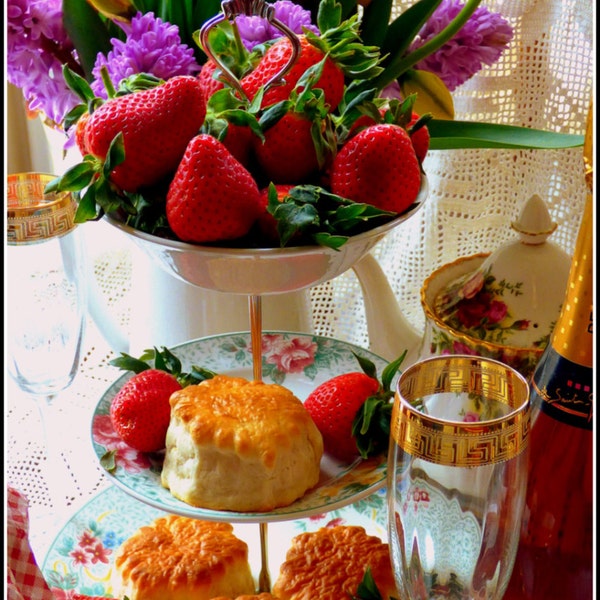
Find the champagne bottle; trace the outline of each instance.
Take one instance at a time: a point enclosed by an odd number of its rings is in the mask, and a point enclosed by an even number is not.
[[[549,343],[536,368],[531,380],[532,421],[528,485],[519,546],[511,580],[503,600],[591,600],[593,592],[593,434],[592,420],[593,398],[593,208],[592,195],[588,194],[569,276],[566,297]]]

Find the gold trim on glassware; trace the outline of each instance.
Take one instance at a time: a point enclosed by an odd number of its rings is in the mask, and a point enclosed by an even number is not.
[[[53,180],[55,176],[42,173],[21,173],[7,175],[7,243],[11,245],[35,243],[54,237],[64,235],[75,227],[74,218],[77,206],[70,192],[46,194],[44,190],[47,184]]]
[[[394,440],[405,452],[430,462],[443,465],[461,467],[473,467],[492,464],[512,459],[526,448],[530,426],[529,389],[526,379],[513,369],[498,361],[468,355],[449,355],[432,357],[416,363],[404,371],[398,383],[391,419],[391,432]],[[417,407],[421,398],[441,393],[475,394],[483,398],[496,401],[509,406],[510,412],[503,416],[479,421],[447,421],[424,413]]]

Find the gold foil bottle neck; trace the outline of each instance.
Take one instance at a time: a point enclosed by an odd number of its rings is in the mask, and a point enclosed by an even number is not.
[[[593,367],[593,359],[593,246],[592,242],[593,228],[592,196],[588,195],[582,220],[577,240],[568,282],[565,300],[552,335],[551,345],[561,356],[579,365]]]

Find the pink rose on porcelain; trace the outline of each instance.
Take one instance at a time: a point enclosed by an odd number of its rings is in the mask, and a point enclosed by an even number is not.
[[[115,465],[122,466],[128,472],[140,472],[151,467],[151,462],[148,457],[127,445],[114,430],[110,417],[110,415],[97,415],[93,422],[93,437],[96,442],[105,447],[107,451],[114,451]]]
[[[480,415],[477,413],[472,411],[468,411],[464,414],[463,418],[463,422],[476,422],[480,421]]]
[[[460,295],[464,298],[469,299],[473,297],[483,288],[485,281],[485,277],[483,273],[478,270],[472,277],[465,282],[462,288]]]
[[[286,339],[281,335],[263,335],[263,353],[266,354],[266,362],[275,366],[280,371],[287,373],[302,373],[306,367],[314,364],[318,345],[309,338],[297,338],[297,337]]]

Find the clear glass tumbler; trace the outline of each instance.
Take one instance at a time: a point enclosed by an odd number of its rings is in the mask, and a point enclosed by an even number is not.
[[[451,599],[462,600],[481,599],[498,600],[502,598],[513,568],[525,498],[528,454],[527,443],[530,424],[529,390],[527,382],[517,371],[498,361],[467,355],[434,356],[416,363],[405,370],[399,378],[392,416],[388,469],[388,508],[389,540],[396,581],[401,600]]]

